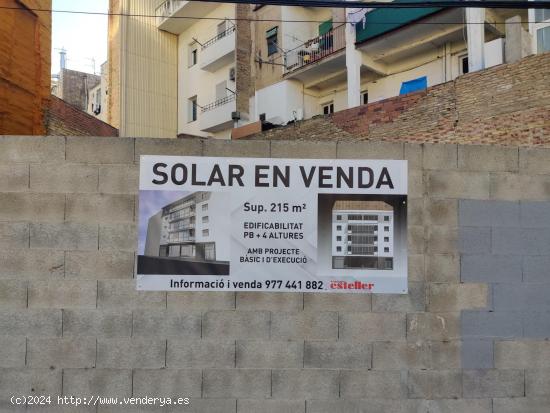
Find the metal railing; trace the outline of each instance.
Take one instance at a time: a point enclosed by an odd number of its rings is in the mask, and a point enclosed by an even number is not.
[[[211,103],[201,107],[201,113],[204,113],[211,110],[224,105],[228,103],[236,100],[236,94],[232,94],[217,100]]]
[[[183,3],[187,3],[187,1],[181,0],[166,0],[157,7],[155,11],[155,15],[157,16],[157,25],[161,24],[165,19],[169,17],[173,14],[181,7]]]
[[[346,47],[345,30],[345,23],[332,29],[325,34],[309,40],[303,44],[287,52],[285,56],[285,72],[288,73],[299,69],[315,62],[317,62],[330,55],[345,48]]]
[[[202,45],[201,49],[203,50],[214,44],[220,40],[228,36],[234,32],[235,32],[236,28],[235,26],[231,26],[231,27],[222,32],[218,33],[217,35],[210,39]]]

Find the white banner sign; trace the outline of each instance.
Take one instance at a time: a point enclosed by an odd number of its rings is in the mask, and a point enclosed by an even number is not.
[[[140,168],[139,219],[139,247],[137,269],[137,290],[176,291],[253,291],[300,292],[407,293],[407,162],[399,160],[325,160],[142,156]]]

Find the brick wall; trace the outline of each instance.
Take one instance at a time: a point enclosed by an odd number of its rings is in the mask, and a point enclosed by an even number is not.
[[[550,146],[550,52],[526,58],[514,63],[500,65],[489,69],[461,76],[454,81],[432,87],[425,91],[392,98],[336,113],[330,117],[314,119],[302,122],[297,127],[291,126],[270,131],[255,137],[269,139],[309,139],[312,135],[319,139],[343,139],[342,135],[363,140],[379,140],[399,142],[416,142],[511,145],[516,146]]]
[[[548,303],[550,243],[550,149],[379,142],[334,142],[167,140],[116,138],[0,137],[0,401],[0,410],[14,412],[6,400],[10,394],[28,394],[126,396],[179,396],[192,398],[188,412],[253,412],[348,413],[364,412],[543,413],[550,407],[550,308]],[[407,159],[409,163],[408,237],[409,241],[409,295],[380,295],[136,292],[133,272],[136,237],[138,162],[140,154],[225,156]],[[98,407],[84,411],[111,412],[119,408]]]

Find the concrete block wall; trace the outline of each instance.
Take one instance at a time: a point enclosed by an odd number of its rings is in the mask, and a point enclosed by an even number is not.
[[[12,394],[89,395],[121,397],[162,396],[190,397],[190,406],[178,409],[122,408],[118,406],[94,406],[66,411],[106,412],[127,411],[354,413],[363,412],[543,413],[550,410],[550,303],[548,299],[550,280],[550,149],[366,142],[324,142],[163,140],[116,138],[0,137],[0,412],[17,411],[8,401]],[[277,157],[408,159],[409,163],[409,295],[136,292],[134,277],[139,154]]]

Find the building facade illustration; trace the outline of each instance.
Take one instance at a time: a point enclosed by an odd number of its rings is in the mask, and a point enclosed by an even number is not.
[[[334,203],[332,210],[332,263],[334,269],[345,269],[362,268],[382,270],[389,270],[393,269],[394,243],[394,214],[393,207],[383,201],[371,201],[339,200]]]

